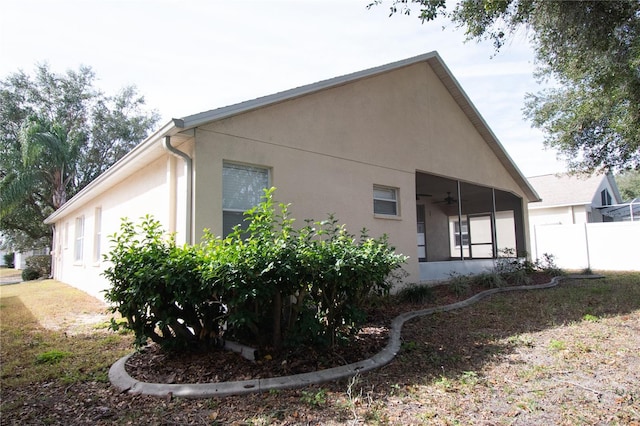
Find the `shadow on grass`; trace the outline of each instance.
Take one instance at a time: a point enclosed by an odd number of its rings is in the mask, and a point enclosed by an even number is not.
[[[418,318],[405,323],[402,332],[403,345],[399,354],[390,364],[378,370],[393,382],[407,385],[428,383],[444,378],[457,379],[481,369],[490,361],[507,357],[520,346],[530,344],[522,335],[565,325],[627,314],[640,309],[640,275],[612,275],[602,279],[565,279],[556,288],[497,294],[467,308]]]

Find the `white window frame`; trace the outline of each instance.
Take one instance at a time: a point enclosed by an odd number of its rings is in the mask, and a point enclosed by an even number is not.
[[[453,221],[454,243],[454,247],[459,249],[461,247],[461,243],[464,248],[470,248],[469,226],[468,219],[463,219],[461,228],[460,223],[457,218]]]
[[[83,214],[82,216],[76,217],[75,222],[75,227],[74,250],[74,262],[79,263],[83,261],[84,238],[85,226],[85,218]]]
[[[63,245],[64,249],[68,249],[69,245],[70,231],[70,226],[69,221],[66,221],[64,224],[64,234],[63,239],[64,237]]]
[[[400,216],[399,189],[394,187],[373,184],[373,212],[376,217],[389,217],[396,218]],[[381,205],[393,206],[394,213],[390,213],[376,208]],[[384,197],[383,193],[388,193],[392,197]]]
[[[94,230],[93,253],[93,257],[94,263],[99,264],[101,260],[101,244],[102,212],[102,207],[96,207],[94,211]]]
[[[608,190],[606,188],[601,191],[601,205],[604,206],[608,206],[612,204],[612,198]]]
[[[270,187],[271,177],[270,168],[258,165],[223,161],[223,179],[222,222],[222,233],[224,237],[228,232],[230,227],[225,225],[225,213],[241,213],[243,217],[244,212],[259,204],[264,194],[264,189],[268,189]],[[251,203],[240,207],[236,206],[229,206],[230,202],[226,200],[224,196],[225,192],[225,182],[224,173],[225,169],[233,169],[250,171],[263,173],[266,178],[266,186],[259,188],[258,192],[254,191],[250,196],[253,199]]]

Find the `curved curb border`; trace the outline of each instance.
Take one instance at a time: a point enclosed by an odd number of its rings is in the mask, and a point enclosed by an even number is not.
[[[125,365],[127,361],[133,354],[128,355],[120,359],[112,365],[109,371],[109,379],[112,385],[122,393],[139,394],[164,397],[169,396],[175,396],[187,398],[205,398],[219,396],[239,395],[269,390],[296,388],[346,378],[384,366],[396,356],[401,346],[401,329],[405,322],[417,317],[464,308],[494,294],[513,291],[544,289],[557,286],[562,279],[597,279],[605,277],[600,275],[573,275],[564,277],[555,277],[547,284],[495,288],[484,291],[462,301],[447,305],[439,306],[401,314],[392,320],[389,335],[389,340],[385,348],[372,357],[355,363],[323,370],[288,376],[240,381],[213,383],[185,384],[170,384],[141,382],[132,378],[125,370]]]

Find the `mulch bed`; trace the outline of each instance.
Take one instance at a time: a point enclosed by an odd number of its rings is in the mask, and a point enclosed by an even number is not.
[[[261,348],[255,361],[248,360],[237,353],[220,349],[210,349],[205,351],[173,352],[164,351],[157,344],[152,344],[131,356],[125,366],[126,371],[136,380],[151,383],[210,383],[259,379],[284,376],[316,371],[349,364],[369,358],[383,349],[387,343],[390,323],[397,316],[403,313],[458,302],[487,289],[473,284],[464,294],[458,295],[447,285],[439,285],[432,288],[429,301],[421,304],[404,302],[395,297],[371,307],[367,312],[368,318],[361,331],[353,339],[330,350],[321,350],[311,347],[300,347],[275,353],[267,348]],[[532,284],[548,283],[552,278],[545,274],[537,274],[532,277]]]

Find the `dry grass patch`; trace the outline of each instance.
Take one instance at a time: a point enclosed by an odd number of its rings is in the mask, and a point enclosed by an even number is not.
[[[8,424],[167,424],[296,425],[300,424],[435,425],[640,425],[640,273],[608,275],[607,279],[565,281],[558,288],[498,295],[465,309],[416,319],[407,324],[402,332],[404,343],[396,359],[385,367],[350,380],[299,389],[203,400],[164,399],[115,393],[105,380],[106,368],[130,348],[131,338],[109,333],[101,328],[74,335],[63,333],[73,322],[71,312],[92,313],[72,291],[45,281],[43,288],[15,286],[15,290],[31,290],[31,301],[19,291],[9,297],[3,286],[0,312],[2,324],[2,418]],[[46,289],[50,302],[69,297],[75,301],[55,307],[41,307],[35,300],[47,301],[47,297],[36,292]],[[43,311],[68,325],[57,329],[44,329]],[[13,361],[12,368],[4,368],[7,359]]]
[[[56,380],[68,385],[83,381],[97,381],[106,382],[108,368],[114,362],[116,354],[124,354],[130,349],[131,339],[106,332],[108,317],[103,303],[74,288],[52,280],[44,280],[4,286],[0,287],[0,336],[2,362],[1,373],[3,389]]]

